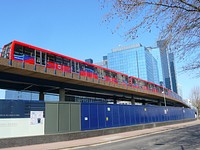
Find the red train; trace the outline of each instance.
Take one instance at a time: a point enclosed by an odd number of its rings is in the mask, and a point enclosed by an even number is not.
[[[26,63],[45,66],[47,68],[51,68],[56,70],[60,70],[64,72],[73,72],[78,74],[81,76],[85,76],[89,78],[99,79],[100,78],[108,82],[111,82],[117,84],[123,84],[129,86],[133,88],[140,88],[157,93],[163,93],[163,88],[164,90],[166,95],[170,96],[177,99],[181,100],[181,97],[177,94],[168,89],[153,83],[144,80],[115,71],[105,68],[92,64],[76,59],[66,56],[47,50],[34,46],[17,41],[13,41],[4,46],[1,53],[1,57]]]

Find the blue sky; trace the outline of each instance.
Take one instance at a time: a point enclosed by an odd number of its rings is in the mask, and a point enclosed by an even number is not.
[[[122,28],[113,34],[112,32],[115,28],[116,22],[114,19],[112,23],[103,23],[104,17],[107,11],[106,8],[102,10],[98,0],[23,0],[0,0],[0,17],[1,21],[0,30],[0,47],[13,40],[17,40],[50,50],[79,59],[83,60],[87,58],[93,58],[94,62],[102,61],[102,56],[110,52],[112,48],[118,47],[119,45],[123,46],[138,43],[140,43],[145,46],[156,46],[156,41],[158,38],[158,31],[154,31],[150,33],[143,33],[137,40],[131,41],[126,41],[123,35],[125,32],[124,28],[126,25]],[[177,76],[178,80],[182,86],[183,94],[183,98],[188,98],[191,88],[200,84],[200,79],[194,79],[186,74],[180,75],[178,72]]]

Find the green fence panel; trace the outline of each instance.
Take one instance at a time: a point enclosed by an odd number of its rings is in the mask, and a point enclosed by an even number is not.
[[[81,124],[80,120],[81,122],[80,116],[81,118],[80,111],[80,103],[71,103],[70,106],[71,104],[70,110],[71,114],[70,112],[70,131],[80,131],[81,129]]]
[[[59,120],[58,118],[59,129],[58,129],[60,133],[67,132],[71,131],[70,130],[70,105],[69,103],[61,102],[59,104],[59,111],[58,109],[59,113]]]
[[[45,106],[46,107],[45,112],[45,134],[49,134],[58,133],[58,104],[56,103],[46,103]]]

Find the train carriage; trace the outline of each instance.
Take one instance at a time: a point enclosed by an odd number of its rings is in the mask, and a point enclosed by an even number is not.
[[[125,86],[129,86],[133,88],[140,88],[144,90],[146,90],[157,93],[163,93],[173,98],[181,100],[181,97],[177,94],[168,89],[165,88],[156,84],[131,76],[129,76],[120,72],[119,72],[105,68],[92,64],[73,58],[47,50],[34,46],[21,42],[15,40],[5,45],[2,50],[0,57],[3,57],[12,60],[14,60],[26,63],[35,65],[39,65],[56,70],[60,70],[64,72],[75,73],[85,77],[95,79],[99,79],[116,84],[120,84]]]

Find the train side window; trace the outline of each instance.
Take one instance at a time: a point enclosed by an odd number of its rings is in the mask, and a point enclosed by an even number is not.
[[[80,70],[78,61],[76,64],[76,72],[79,73],[80,71],[78,70]]]
[[[133,84],[136,85],[137,84],[137,80],[135,79],[133,79]]]
[[[60,65],[64,64],[63,63],[63,59],[61,57],[57,56],[56,57],[56,63]]]
[[[123,75],[122,76],[122,82],[127,83],[128,83],[128,77]]]
[[[105,72],[105,76],[111,77],[110,76],[110,72],[106,70],[103,72]]]
[[[66,59],[63,59],[63,65],[68,66],[70,66],[70,60]]]
[[[99,68],[97,68],[97,73],[99,78],[102,78],[103,74],[102,76],[102,70]]]
[[[50,54],[47,54],[47,61],[49,62],[53,62],[54,64],[55,60],[55,56]]]
[[[122,82],[122,75],[121,74],[117,74],[117,78],[119,82]]]
[[[32,56],[30,57],[34,56],[34,49],[26,47],[23,47],[23,54],[26,56]]]
[[[117,74],[115,72],[111,72],[111,76],[112,78],[116,78]]]
[[[42,51],[42,65],[46,65],[46,53],[43,53]]]
[[[36,63],[39,64],[40,64],[41,60],[40,59],[40,51],[36,51]]]
[[[80,63],[80,67],[79,65],[81,71],[84,71],[85,69],[85,64]]]
[[[72,60],[71,62],[72,72],[75,72],[75,62]]]

